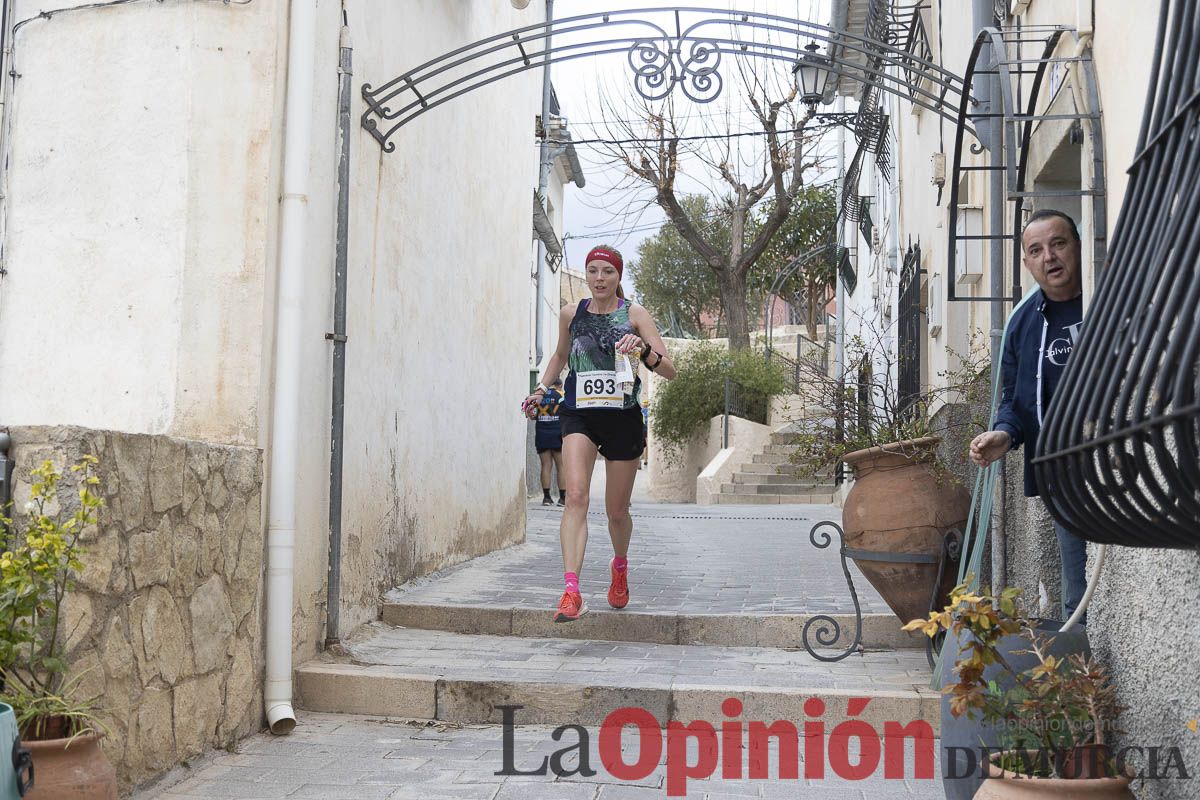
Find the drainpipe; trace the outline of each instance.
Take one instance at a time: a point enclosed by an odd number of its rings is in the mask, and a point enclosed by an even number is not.
[[[289,21],[283,174],[280,210],[280,245],[276,295],[275,343],[268,494],[268,560],[266,598],[266,664],[265,711],[270,732],[283,735],[295,728],[296,720],[292,704],[292,635],[294,546],[296,525],[297,463],[299,428],[300,363],[303,340],[302,316],[304,245],[307,221],[308,177],[311,154],[312,100],[316,50],[316,0],[291,0]]]
[[[328,570],[327,581],[327,611],[325,644],[327,648],[339,641],[343,462],[344,440],[344,407],[347,279],[350,162],[350,122],[352,82],[352,48],[345,10],[343,5],[343,26],[340,33],[339,56],[338,129],[339,133],[334,316],[334,332],[325,336],[333,342],[332,366],[333,372],[331,427]]]
[[[538,192],[539,202],[545,203],[546,195],[552,163],[550,139],[551,93],[550,35],[553,13],[554,0],[546,0],[545,18],[547,25],[547,34],[544,47],[547,54],[543,69],[543,81],[541,110],[542,136],[540,151]],[[545,305],[543,294],[546,281],[546,247],[539,237],[537,248],[537,263],[535,317],[535,351],[538,369],[541,368],[544,351],[543,333],[544,329]]]
[[[992,569],[991,584],[995,587],[1006,586],[1006,511],[1002,486],[998,514],[994,515],[991,548]],[[992,168],[1003,166],[1003,128],[996,117],[974,119],[981,145],[989,151],[989,164]],[[1005,201],[1004,172],[993,168],[989,173],[989,233],[994,234],[1004,230],[1005,215],[1004,206]],[[1003,300],[993,300],[990,304],[990,335],[993,364],[992,377],[995,386],[1001,365],[1002,338],[1005,321],[1005,305]],[[1001,101],[997,75],[976,75],[973,88],[981,113],[997,113]],[[992,239],[989,246],[990,295],[999,299],[1004,293],[1004,265],[1005,249]],[[976,36],[985,28],[995,26],[995,4],[990,0],[972,0],[973,31]],[[992,52],[987,68],[994,71],[998,54]]]
[[[12,498],[13,485],[12,478],[16,462],[10,457],[10,450],[12,442],[10,435],[6,432],[0,432],[0,509],[4,509]],[[0,547],[8,549],[9,544],[8,539],[9,529],[4,523],[0,521]]]
[[[837,309],[835,343],[835,377],[839,384],[839,390],[844,379],[845,369],[845,325],[847,313],[846,304],[847,300],[844,281],[841,274],[839,261],[835,268],[836,304]],[[844,181],[846,135],[844,126],[838,125],[837,167],[837,181],[836,188],[838,205],[842,202]],[[840,114],[845,112],[845,99],[840,95],[837,99],[836,111]],[[839,228],[837,239],[840,245],[842,238],[842,224],[839,220],[837,224]]]
[[[9,164],[8,153],[11,143],[11,130],[12,96],[15,91],[15,77],[9,76],[13,71],[14,10],[13,6],[14,0],[0,0],[0,280],[6,275],[7,251],[6,240],[8,212],[8,178]]]

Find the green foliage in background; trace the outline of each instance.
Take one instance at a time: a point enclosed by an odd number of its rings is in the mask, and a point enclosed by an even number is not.
[[[673,223],[665,222],[659,231],[639,244],[637,256],[629,265],[638,299],[650,312],[665,335],[686,338],[701,338],[725,335],[722,324],[725,308],[716,271],[686,242]],[[795,259],[828,241],[836,223],[836,203],[831,185],[802,187],[793,199],[791,212],[762,255],[748,271],[745,281],[746,316],[751,323],[760,322],[764,301],[777,273]],[[810,333],[821,315],[826,290],[833,286],[834,260],[832,248],[829,256],[817,258],[794,275],[779,295],[804,307],[811,320]],[[718,200],[702,195],[686,195],[680,200],[683,208],[705,239],[727,259],[732,247],[730,200]],[[774,204],[767,200],[748,217],[743,239],[752,241],[768,219]],[[718,321],[717,327],[705,326],[705,316]]]
[[[760,421],[765,420],[770,396],[788,392],[788,375],[778,362],[768,363],[761,351],[750,349],[731,353],[724,347],[710,342],[699,342],[675,358],[678,375],[656,391],[651,416],[654,434],[665,444],[669,459],[697,433],[706,429],[712,417],[724,413],[725,378],[731,378],[747,417]]]

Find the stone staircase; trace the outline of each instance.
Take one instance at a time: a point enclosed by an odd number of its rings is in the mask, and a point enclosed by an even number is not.
[[[720,504],[832,504],[836,488],[831,477],[801,477],[792,462],[792,456],[798,448],[794,434],[777,431],[771,435],[770,443],[752,457],[752,462],[745,465],[731,476],[731,482],[723,484],[715,501]]]
[[[836,554],[811,549],[796,531],[773,516],[696,517],[694,507],[679,506],[681,517],[635,514],[642,559],[631,567],[632,604],[626,610],[611,611],[602,599],[608,565],[601,540],[590,550],[584,572],[588,613],[574,623],[554,624],[550,611],[558,593],[557,517],[532,507],[530,541],[389,593],[380,620],[358,631],[339,654],[326,653],[296,670],[297,705],[305,710],[488,725],[503,724],[505,706],[520,706],[515,723],[598,726],[615,708],[643,707],[661,721],[723,720],[722,704],[730,697],[742,701],[742,719],[801,723],[818,715],[828,730],[853,714],[881,730],[884,722],[924,720],[938,731],[939,695],[927,688],[929,676],[922,640],[905,633],[868,584],[859,583],[864,610],[862,650],[835,664],[817,660],[800,648],[800,633],[813,614],[826,613],[844,626],[830,648],[848,647],[852,620]],[[861,714],[852,698],[866,698],[870,705]],[[747,535],[758,543],[748,551],[742,541]],[[772,607],[801,610],[773,613],[759,610]],[[798,518],[804,531],[813,517]]]

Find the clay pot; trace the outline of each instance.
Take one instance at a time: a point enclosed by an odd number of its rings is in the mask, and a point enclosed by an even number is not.
[[[1129,777],[1075,779],[1033,777],[1001,769],[994,764],[1002,755],[995,754],[986,768],[987,774],[980,789],[974,796],[974,800],[1056,800],[1134,800],[1134,796],[1129,787],[1131,782]]]
[[[71,739],[63,738],[35,741],[25,740],[23,744],[31,752],[36,776],[34,788],[23,800],[118,800],[118,791],[115,770],[99,746],[100,737],[92,732]]]
[[[970,509],[970,495],[963,487],[952,482],[949,475],[937,475],[933,463],[938,437],[927,437],[851,452],[842,459],[854,469],[856,480],[844,503],[843,525],[847,549],[879,553],[882,560],[855,558],[856,565],[903,623],[928,614],[938,571],[936,560],[943,548],[943,535],[950,529],[964,530]],[[957,581],[957,564],[947,564],[935,606],[941,609]],[[936,559],[928,564],[886,560],[887,553],[918,554]]]
[[[942,692],[940,701],[941,713],[940,737],[943,791],[947,800],[972,800],[983,782],[983,767],[978,763],[982,746],[993,751],[1002,744],[1003,728],[981,718],[979,714],[955,716],[950,712],[950,697]],[[1049,654],[1060,659],[1076,654],[1091,654],[1085,626],[1077,626],[1067,633],[1058,633],[1061,622],[1050,620],[1035,620],[1038,633],[1051,637],[1046,646]],[[1017,673],[1035,667],[1039,660],[1029,651],[1029,641],[1022,635],[1015,634],[1001,637],[994,646]],[[958,681],[952,665],[967,649],[974,637],[967,631],[949,631],[944,641],[944,665],[940,680],[941,690]],[[1013,678],[998,664],[986,666],[983,676],[985,681],[995,681],[1002,693],[1014,685]]]

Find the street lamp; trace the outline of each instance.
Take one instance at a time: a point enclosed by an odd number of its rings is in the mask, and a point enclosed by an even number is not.
[[[818,54],[819,46],[816,42],[810,42],[804,49],[808,52],[797,61],[793,68],[797,87],[801,95],[802,101],[809,106],[810,111],[815,111],[816,106],[824,97],[828,80],[831,73],[831,67],[829,59]]]

